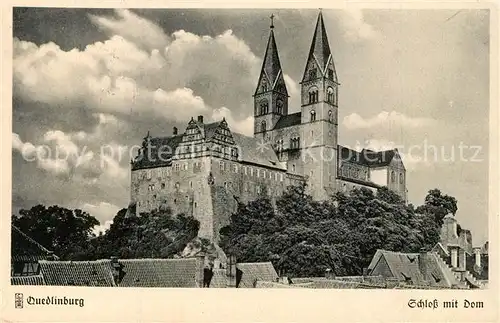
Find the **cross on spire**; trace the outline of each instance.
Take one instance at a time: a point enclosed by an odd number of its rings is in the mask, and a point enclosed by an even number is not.
[[[275,18],[274,14],[271,14],[270,19],[271,19],[271,23],[270,28],[273,29],[274,27],[274,16]]]

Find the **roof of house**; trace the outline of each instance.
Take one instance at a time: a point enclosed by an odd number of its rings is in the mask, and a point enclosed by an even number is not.
[[[11,285],[45,285],[45,282],[42,275],[32,275],[30,276],[12,276],[11,279]]]
[[[11,225],[11,261],[37,261],[43,259],[47,259],[53,257],[57,258],[51,251],[44,247],[33,239],[27,235],[14,225]]]
[[[52,261],[40,260],[40,269],[45,281],[46,285],[61,286],[91,286],[106,287],[115,286],[111,266],[111,260],[83,261]]]
[[[240,148],[240,155],[239,157],[241,161],[254,164],[277,169],[282,170],[286,170],[286,168],[279,160],[276,154],[270,144],[261,142],[259,139],[241,134],[233,132],[232,135],[236,145]]]
[[[274,130],[288,127],[301,124],[301,112],[297,112],[297,113],[290,114],[282,116],[275,125]]]
[[[197,287],[196,275],[198,266],[196,258],[184,258],[182,259],[130,259],[118,260],[123,266],[124,276],[117,286],[124,287]]]
[[[402,282],[410,282],[414,285],[425,285],[446,286],[451,287],[438,262],[434,253],[427,253],[426,273],[422,273],[419,266],[420,257],[418,253],[405,253],[382,250],[379,249],[375,254],[368,268],[371,273],[383,258],[386,262],[393,277]]]
[[[381,167],[389,165],[393,159],[396,154],[397,150],[396,149],[381,151],[373,151],[368,149],[364,149],[360,152],[340,145],[338,145],[339,154],[341,161],[353,163],[369,167]]]
[[[150,168],[162,166],[169,166],[172,162],[171,158],[175,153],[176,149],[182,140],[183,134],[173,136],[165,137],[150,137],[150,152],[146,151],[147,152],[136,157],[132,164],[132,169]]]
[[[228,284],[226,269],[213,268],[213,274],[209,287],[212,288],[226,288]]]
[[[381,186],[373,182],[352,178],[342,176],[338,176],[338,177],[341,181],[348,182],[356,184],[361,184],[359,185],[367,186],[375,188],[380,188]]]
[[[236,284],[238,288],[253,288],[256,281],[276,281],[278,276],[271,262],[263,262],[259,263],[239,263],[235,266],[242,272],[240,281]]]

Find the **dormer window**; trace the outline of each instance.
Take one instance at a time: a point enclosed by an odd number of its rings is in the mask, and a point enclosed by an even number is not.
[[[268,85],[265,79],[264,81],[263,79],[262,84],[262,92],[267,92],[268,90]]]
[[[309,73],[309,80],[313,80],[317,78],[317,70],[318,69],[314,68],[310,70]]]
[[[333,80],[334,80],[334,73],[332,69],[328,69],[328,79]]]

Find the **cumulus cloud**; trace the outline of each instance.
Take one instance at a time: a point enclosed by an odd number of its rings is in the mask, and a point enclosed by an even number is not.
[[[92,216],[99,220],[100,224],[93,228],[93,232],[97,235],[100,233],[104,233],[110,226],[113,222],[114,217],[120,209],[119,207],[113,204],[105,202],[100,202],[95,204],[88,203],[84,203],[80,208],[84,211],[88,213]]]
[[[212,120],[217,121],[222,120],[220,119],[225,118],[231,130],[232,131],[240,133],[249,136],[253,136],[254,128],[254,119],[252,115],[243,120],[235,120],[230,110],[224,107],[221,108],[214,110],[212,114]]]
[[[147,49],[158,49],[166,47],[170,41],[169,38],[159,26],[144,18],[139,16],[127,9],[115,9],[116,17],[106,17],[89,14],[89,17],[93,23],[110,36],[118,35],[134,43],[142,45]]]
[[[378,127],[382,127],[401,126],[409,128],[418,128],[435,124],[435,120],[426,118],[413,118],[405,115],[396,111],[386,112],[388,111],[384,111],[373,117],[369,118],[364,118],[357,113],[353,113],[343,118],[343,125],[348,129],[366,129]]]
[[[344,37],[349,41],[354,42],[358,42],[364,40],[376,39],[380,34],[375,30],[373,26],[366,22],[363,11],[359,9],[350,8],[332,14],[337,15],[337,20],[339,21],[341,29],[344,31]]]

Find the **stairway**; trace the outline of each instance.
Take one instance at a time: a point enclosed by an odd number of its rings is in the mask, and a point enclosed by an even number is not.
[[[472,288],[480,288],[480,289],[484,288],[483,284],[476,279],[469,271],[465,271],[464,275],[466,279],[466,281],[470,284]]]

